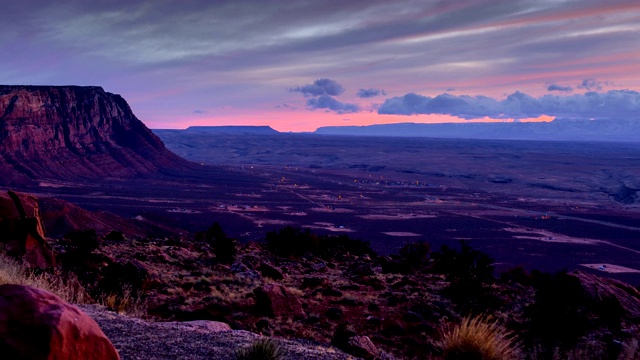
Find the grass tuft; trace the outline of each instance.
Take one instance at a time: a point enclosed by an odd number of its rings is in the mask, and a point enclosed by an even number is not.
[[[518,345],[515,340],[514,335],[495,321],[491,321],[485,316],[478,316],[474,317],[465,317],[459,325],[453,326],[449,326],[442,331],[442,339],[440,345],[443,355],[443,359],[450,360],[472,359],[483,360],[508,360],[520,358],[520,350]]]
[[[0,285],[9,284],[25,285],[51,292],[57,295],[66,302],[80,304],[90,302],[91,298],[86,293],[83,288],[75,277],[70,275],[65,278],[49,273],[38,273],[29,269],[22,263],[0,252]]]
[[[123,288],[122,294],[116,293],[105,294],[99,299],[100,304],[117,313],[143,318],[147,312],[146,302],[140,297],[133,296],[131,288]]]
[[[262,339],[254,342],[249,346],[236,350],[236,360],[277,360],[284,359],[284,352],[281,346],[272,340],[268,339]]]

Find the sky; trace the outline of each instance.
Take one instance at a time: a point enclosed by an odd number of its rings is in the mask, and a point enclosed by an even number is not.
[[[0,84],[41,85],[96,85],[125,97],[136,115],[151,128],[185,128],[192,125],[268,125],[280,131],[312,131],[321,126],[378,124],[405,122],[548,121],[554,119],[640,119],[640,0],[564,0],[496,1],[470,0],[442,1],[386,0],[214,1],[111,0],[99,1],[1,0],[0,23]]]

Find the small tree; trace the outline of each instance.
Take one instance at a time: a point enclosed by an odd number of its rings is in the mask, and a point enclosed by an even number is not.
[[[409,267],[414,270],[418,270],[425,267],[429,263],[430,249],[430,245],[422,240],[418,242],[413,242],[405,243],[403,247],[399,251],[399,255],[403,262]]]
[[[237,240],[227,237],[218,222],[215,222],[207,231],[207,241],[211,246],[218,262],[225,264],[230,264],[234,262],[237,254]]]
[[[466,241],[460,241],[461,246],[459,250],[443,245],[440,251],[431,254],[434,261],[432,270],[437,273],[444,274],[450,282],[449,286],[444,289],[444,293],[456,304],[459,311],[466,312],[484,312],[495,306],[499,298],[490,293],[486,284],[490,284],[495,280],[493,276],[494,268],[493,264],[494,260],[488,255],[472,248]]]

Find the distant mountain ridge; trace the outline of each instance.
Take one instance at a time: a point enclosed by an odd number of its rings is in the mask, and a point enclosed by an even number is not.
[[[412,137],[455,138],[510,140],[528,140],[615,141],[640,141],[640,122],[631,120],[575,120],[557,119],[551,122],[520,122],[498,123],[439,123],[435,124],[413,123],[380,124],[364,126],[331,126],[318,128],[314,133],[324,135],[380,136]]]
[[[89,86],[34,86],[0,85],[0,169],[3,173],[2,182],[6,184],[45,179],[96,179],[112,177],[124,178],[136,175],[154,173],[163,168],[182,168],[192,166],[188,162],[167,150],[161,140],[155,135],[135,116],[127,103],[121,96],[104,91],[101,87]]]
[[[239,134],[275,134],[280,133],[269,126],[191,126],[182,131],[189,132],[212,133]]]

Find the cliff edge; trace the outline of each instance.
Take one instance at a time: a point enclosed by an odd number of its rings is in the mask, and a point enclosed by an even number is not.
[[[189,166],[188,162],[167,150],[161,140],[156,136],[134,115],[126,101],[119,95],[108,93],[100,87],[65,86],[14,86],[0,85],[0,170],[4,174],[2,182],[8,184],[29,180],[54,179],[69,180],[84,179],[123,178],[144,174],[152,174],[164,168],[176,169]]]

